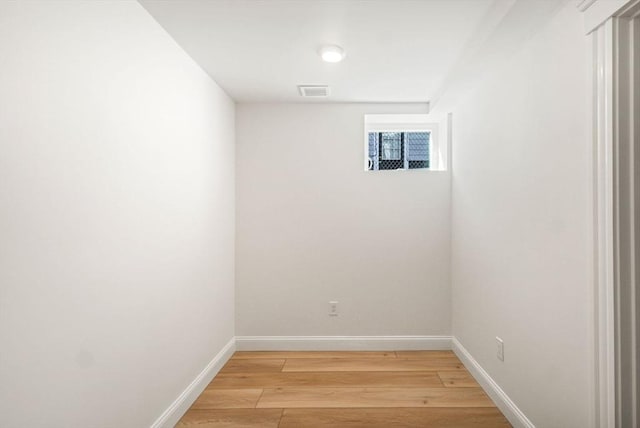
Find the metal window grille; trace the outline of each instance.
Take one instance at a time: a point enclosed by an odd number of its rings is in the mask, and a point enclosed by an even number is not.
[[[369,170],[424,169],[429,167],[429,158],[430,132],[370,132],[368,135],[368,151],[369,155],[368,166]]]

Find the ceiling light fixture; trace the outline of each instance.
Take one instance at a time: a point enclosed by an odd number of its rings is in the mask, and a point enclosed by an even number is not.
[[[319,53],[322,58],[324,62],[336,63],[341,61],[344,59],[345,55],[344,49],[339,46],[335,45],[326,45],[319,48]]]

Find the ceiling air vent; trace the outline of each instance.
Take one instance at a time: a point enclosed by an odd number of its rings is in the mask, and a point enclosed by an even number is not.
[[[315,97],[313,98],[321,97],[325,97],[329,96],[329,87],[325,85],[299,85],[298,88],[299,92],[302,97]]]

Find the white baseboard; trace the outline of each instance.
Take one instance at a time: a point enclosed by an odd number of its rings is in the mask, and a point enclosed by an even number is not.
[[[533,424],[508,396],[471,355],[457,339],[453,336],[452,340],[453,350],[468,370],[483,388],[509,421],[515,428],[536,428]]]
[[[236,346],[238,351],[379,351],[402,350],[451,350],[451,336],[236,336]]]
[[[232,338],[225,346],[208,364],[204,369],[152,425],[151,428],[173,428],[193,403],[224,365],[232,356],[236,349],[235,338]]]

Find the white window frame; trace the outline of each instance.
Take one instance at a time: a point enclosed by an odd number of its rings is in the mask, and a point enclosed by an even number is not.
[[[411,169],[411,171],[442,171],[446,170],[446,144],[443,144],[440,138],[440,124],[432,120],[428,115],[422,114],[388,114],[384,115],[374,114],[369,115],[365,115],[364,125],[364,147],[363,166],[365,171],[369,171],[369,143],[368,139],[369,133],[388,132],[426,132],[430,133],[429,149],[429,168],[421,168]],[[388,170],[389,171],[407,171],[406,169]]]

